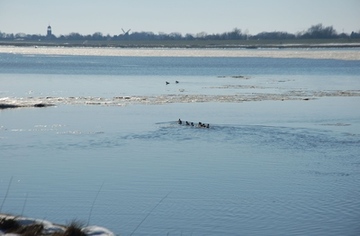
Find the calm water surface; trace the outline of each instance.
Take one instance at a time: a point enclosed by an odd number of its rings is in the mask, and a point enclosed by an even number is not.
[[[117,96],[156,96],[168,102],[159,105],[138,103],[125,106],[109,105],[77,105],[73,100],[58,103],[55,107],[0,110],[0,201],[4,199],[9,182],[12,178],[10,190],[0,211],[64,223],[68,223],[74,219],[106,227],[120,235],[357,235],[360,231],[360,113],[358,92],[360,88],[360,61],[252,58],[116,57],[20,55],[16,54],[0,54],[0,97],[26,100],[35,97],[73,98],[88,97],[110,99]],[[246,96],[259,93],[262,99],[247,102],[215,101],[221,96],[235,95]],[[176,124],[178,118],[189,121],[210,123],[210,130]],[[310,96],[323,93],[328,94],[311,100],[288,99],[295,91]],[[182,98],[190,95],[212,97],[204,102],[191,102]],[[170,102],[173,95],[182,95],[180,102]],[[274,94],[284,96],[284,101],[273,99]]]

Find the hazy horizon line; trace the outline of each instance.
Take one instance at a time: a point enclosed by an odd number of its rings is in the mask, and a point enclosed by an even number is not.
[[[123,35],[127,33],[130,35],[136,33],[149,33],[155,35],[164,35],[179,34],[183,36],[189,35],[194,36],[201,34],[206,35],[219,35],[227,33],[233,32],[237,29],[243,35],[251,36],[255,36],[264,33],[284,33],[292,35],[298,35],[306,32],[312,27],[320,25],[326,27],[331,27],[337,35],[344,34],[350,35],[352,33],[360,33],[360,29],[356,30],[352,30],[352,31],[347,33],[343,32],[339,32],[332,26],[325,26],[321,23],[317,23],[319,24],[314,24],[304,30],[293,33],[283,30],[264,31],[254,34],[250,34],[248,29],[242,30],[241,28],[235,27],[230,31],[226,31],[214,33],[209,33],[202,31],[195,33],[183,33],[175,31],[168,33],[160,31],[158,32],[142,30],[140,31],[133,31],[131,34],[132,29],[127,29],[126,32],[122,29],[123,33],[115,34],[105,33],[98,31],[91,33],[85,33],[77,32],[73,31],[66,34],[56,34],[52,33],[52,35],[59,37],[74,34],[79,34],[85,36],[97,34],[101,34],[103,36],[119,36]],[[51,24],[47,24],[48,26],[44,29],[45,34],[34,33],[16,32],[17,33],[11,32],[12,33],[0,31],[0,33],[7,34],[11,34],[15,35],[20,34],[31,35],[46,36],[47,29],[49,28],[53,29],[53,25],[52,27]]]

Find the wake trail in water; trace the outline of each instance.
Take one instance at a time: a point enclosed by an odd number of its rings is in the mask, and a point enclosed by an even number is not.
[[[145,141],[179,142],[204,143],[215,143],[238,144],[244,145],[273,147],[283,149],[289,149],[306,151],[333,150],[348,148],[360,147],[360,140],[358,135],[351,136],[344,134],[338,134],[330,131],[305,128],[297,128],[273,126],[253,125],[232,125],[210,124],[210,128],[179,124],[175,121],[156,123],[158,127],[156,130],[144,133],[127,135],[121,138],[128,139],[133,139]]]

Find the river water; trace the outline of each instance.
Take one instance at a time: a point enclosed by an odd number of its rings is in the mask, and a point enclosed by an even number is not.
[[[0,48],[0,103],[20,105],[20,109],[0,109],[0,188],[1,212],[24,215],[65,224],[75,219],[87,224],[103,226],[120,235],[357,235],[360,231],[360,60],[356,59],[360,52],[356,49],[310,50],[235,50],[201,51],[200,56],[196,52],[184,50],[143,50],[144,56],[137,50],[125,50],[125,55],[118,55],[118,49],[97,49],[88,49],[87,55],[65,48],[52,49],[14,48]],[[179,118],[184,121],[195,122],[194,126],[176,123]],[[209,124],[211,128],[200,128],[195,125],[199,122]],[[39,103],[52,105],[44,108],[30,107]],[[320,59],[325,55],[343,55],[339,57]],[[313,55],[300,58],[302,54]],[[249,56],[252,51],[258,56]]]

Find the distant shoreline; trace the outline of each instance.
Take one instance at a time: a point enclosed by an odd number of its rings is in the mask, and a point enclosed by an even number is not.
[[[112,40],[107,41],[105,40],[95,41],[71,40],[73,41],[63,40],[33,41],[18,40],[18,41],[11,40],[13,41],[0,40],[0,46],[31,47],[81,47],[90,48],[94,47],[115,48],[178,48],[183,49],[187,48],[200,49],[204,48],[207,49],[259,49],[274,48],[283,49],[312,48],[360,48],[360,39],[345,40],[343,39],[338,40],[334,39],[310,39],[306,40],[120,40],[116,41]]]

